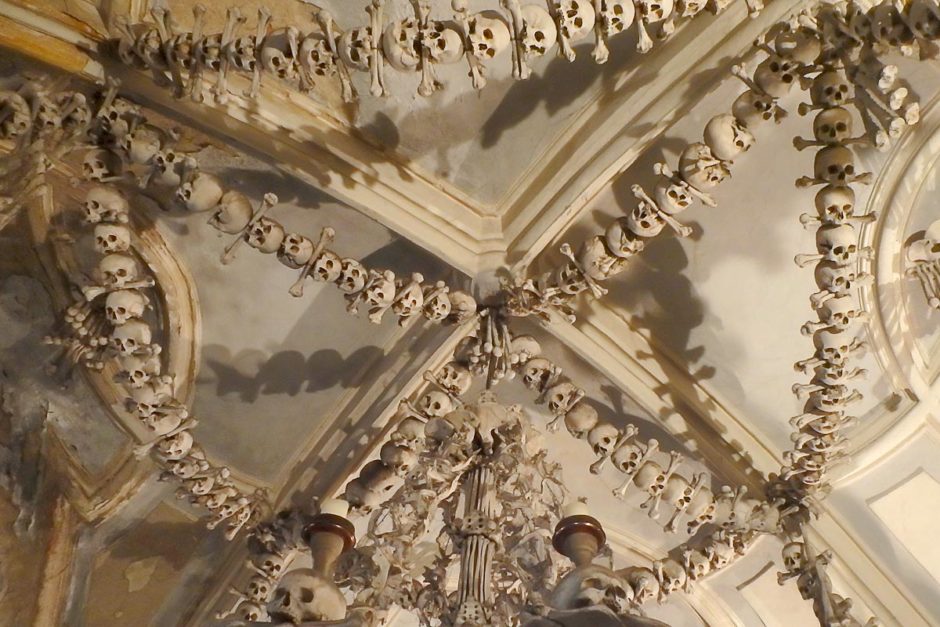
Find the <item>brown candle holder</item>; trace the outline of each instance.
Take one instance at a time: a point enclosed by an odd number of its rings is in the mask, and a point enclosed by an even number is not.
[[[569,558],[578,567],[590,564],[606,541],[606,535],[600,522],[596,519],[587,515],[575,515],[561,519],[556,526],[553,536],[553,546],[557,552]]]
[[[303,538],[311,550],[314,570],[326,577],[332,579],[336,561],[341,554],[355,545],[355,529],[352,523],[344,517],[332,514],[321,513],[315,516],[309,524],[303,529]]]

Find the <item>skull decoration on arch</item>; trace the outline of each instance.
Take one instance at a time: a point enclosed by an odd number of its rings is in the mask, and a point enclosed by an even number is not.
[[[731,161],[740,154],[747,151],[755,141],[753,135],[730,114],[723,114],[713,117],[707,124],[704,131],[704,140],[714,156],[722,161]]]
[[[87,180],[96,181],[105,181],[119,178],[122,171],[122,163],[120,158],[117,154],[105,149],[93,149],[88,152],[83,159],[82,166],[82,171],[83,175]]]
[[[145,353],[151,350],[151,345],[152,337],[150,327],[145,323],[139,320],[129,320],[128,322],[115,328],[110,337],[110,345],[117,353],[123,356],[127,356]]]
[[[308,238],[302,235],[293,233],[289,233],[284,237],[277,255],[278,260],[284,265],[293,269],[298,269],[304,266],[310,259],[314,251],[314,243]]]
[[[732,104],[732,114],[740,123],[749,128],[753,128],[762,122],[771,120],[778,121],[783,117],[783,110],[779,108],[773,98],[765,94],[749,89],[738,96]]]
[[[839,107],[847,104],[852,100],[850,83],[842,72],[838,70],[826,70],[813,79],[810,89],[811,102],[818,107],[823,108]]]
[[[272,599],[268,604],[267,609],[269,616],[276,621],[284,621],[296,625],[307,622],[320,622],[340,620],[346,617],[347,608],[344,596],[333,582],[311,569],[297,569],[288,572],[280,581]]]
[[[392,67],[402,72],[416,70],[421,62],[420,50],[418,41],[421,33],[419,24],[414,18],[410,17],[390,23],[386,28],[382,36],[382,47],[386,58]]]
[[[95,247],[96,251],[104,255],[129,251],[131,244],[131,235],[130,230],[127,226],[122,224],[105,223],[103,224],[97,224],[94,229]]]
[[[569,433],[573,436],[580,439],[584,439],[592,429],[598,425],[599,419],[598,412],[590,404],[583,402],[579,402],[567,411],[564,417],[564,423]]]
[[[794,84],[798,82],[800,63],[787,59],[776,54],[772,54],[757,66],[754,73],[754,81],[761,91],[773,98],[780,98],[786,96]]]
[[[641,605],[658,597],[660,593],[660,585],[658,580],[654,573],[649,569],[644,567],[632,567],[618,573],[622,573],[626,581],[633,591],[634,604]]]
[[[495,57],[508,47],[511,42],[511,36],[509,28],[505,21],[498,13],[491,11],[485,11],[469,16],[467,26],[467,35],[470,51],[482,63]]]
[[[189,211],[200,212],[211,210],[219,204],[225,193],[221,183],[217,177],[211,174],[201,172],[197,172],[192,176],[188,178],[180,187],[177,192],[177,198]]]
[[[183,458],[193,449],[194,441],[192,434],[184,430],[159,440],[155,447],[158,455],[164,459],[169,460],[178,460]]]
[[[443,392],[436,390],[431,390],[423,395],[418,402],[418,410],[425,416],[429,418],[440,418],[454,410],[453,402],[449,396]]]
[[[392,442],[387,442],[381,447],[380,454],[381,461],[387,466],[392,469],[395,474],[401,477],[406,476],[418,462],[418,456],[416,452],[409,448]]]
[[[250,200],[241,192],[234,190],[229,190],[222,195],[217,205],[217,209],[209,220],[209,224],[222,232],[235,235],[241,233],[252,219],[253,211]]]
[[[556,22],[558,39],[563,56],[570,61],[576,59],[572,44],[588,36],[594,28],[596,17],[596,13],[593,5],[590,0],[553,0],[553,10]]]
[[[627,258],[642,251],[645,247],[645,240],[633,232],[630,228],[626,218],[619,218],[611,223],[607,228],[605,232],[605,240],[608,250],[615,255],[623,258]]]
[[[98,276],[105,286],[112,289],[117,289],[122,288],[138,279],[140,275],[140,271],[139,266],[135,258],[127,254],[121,253],[114,253],[105,256],[100,260],[97,269]]]
[[[368,278],[368,271],[362,263],[355,259],[351,258],[346,258],[341,260],[340,272],[336,282],[340,290],[347,294],[354,294],[363,290]]]
[[[245,234],[245,241],[253,248],[265,254],[271,254],[277,252],[280,248],[286,235],[284,227],[274,220],[266,217],[260,217]]]
[[[111,324],[116,326],[126,324],[131,318],[141,318],[143,315],[149,302],[146,296],[138,290],[117,290],[108,294],[106,299],[105,310],[106,317]]]
[[[730,172],[725,164],[713,154],[710,148],[705,143],[693,143],[686,147],[680,155],[679,164],[679,174],[682,179],[697,190],[704,191],[716,186],[730,176]]]
[[[32,122],[32,116],[29,103],[18,93],[14,91],[0,91],[0,111],[4,112],[4,117],[0,123],[0,137],[7,139],[13,139],[22,135],[28,131]]]
[[[603,605],[618,615],[627,613],[633,600],[633,590],[618,574],[600,565],[591,564],[576,568],[562,578],[552,593],[551,607],[562,610],[570,610]]]
[[[373,34],[370,26],[361,26],[350,29],[340,36],[338,44],[338,53],[340,58],[347,66],[360,71],[369,71],[371,63],[371,52],[373,44]]]
[[[281,28],[273,31],[265,37],[262,43],[260,53],[260,63],[265,70],[282,80],[291,81],[296,80],[299,71],[298,56],[298,50],[300,35],[296,27],[290,26],[285,28]]]
[[[124,223],[128,222],[128,214],[129,206],[126,198],[118,189],[104,186],[95,186],[88,190],[83,206],[85,221],[91,223],[96,224],[101,222]]]

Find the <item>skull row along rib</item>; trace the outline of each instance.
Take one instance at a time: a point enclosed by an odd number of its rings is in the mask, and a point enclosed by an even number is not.
[[[212,514],[207,524],[210,529],[224,523],[229,540],[251,519],[259,505],[257,495],[247,495],[232,481],[228,468],[211,466],[196,443],[191,432],[198,422],[176,398],[173,377],[162,373],[161,346],[155,342],[150,325],[144,319],[150,302],[143,290],[154,285],[153,280],[146,276],[132,249],[132,233],[127,225],[129,205],[114,188],[95,187],[88,203],[106,202],[105,214],[95,213],[102,205],[86,206],[86,220],[94,224],[95,248],[102,256],[94,274],[98,283],[81,287],[84,302],[69,309],[66,317],[91,317],[91,312],[102,306],[110,333],[106,341],[99,337],[95,343],[102,348],[102,355],[115,355],[118,365],[116,381],[126,386],[125,410],[139,419],[154,439],[136,448],[137,455],[150,451],[165,469],[160,479],[175,478],[182,483],[176,495],[209,510]],[[91,335],[104,331],[98,328]]]
[[[236,600],[229,609],[217,613],[216,618],[222,620],[231,617],[235,621],[264,621],[269,619],[266,608],[274,599],[277,588],[298,554],[307,549],[303,539],[303,530],[312,518],[301,511],[292,509],[280,512],[274,520],[257,524],[251,531],[248,538],[249,557],[246,563],[249,576],[241,588],[230,588]]]
[[[908,263],[907,276],[916,277],[920,284],[928,304],[931,308],[940,310],[940,219],[930,224],[921,237],[916,238],[908,244],[906,252],[906,259]]]
[[[350,76],[354,71],[370,73],[370,92],[376,96],[386,95],[385,67],[404,73],[421,72],[418,92],[425,97],[442,88],[434,67],[466,61],[474,88],[481,89],[486,85],[487,64],[509,48],[511,52],[513,78],[528,79],[531,61],[548,54],[557,44],[558,55],[572,62],[576,56],[574,45],[594,34],[593,59],[602,64],[609,58],[608,39],[629,29],[635,23],[638,35],[637,51],[648,52],[654,44],[648,29],[657,24],[657,37],[663,39],[674,33],[677,19],[691,18],[707,8],[717,15],[731,0],[549,0],[543,4],[521,4],[516,0],[501,0],[502,13],[493,9],[470,14],[465,0],[453,1],[454,21],[432,19],[429,0],[410,0],[413,15],[385,23],[386,0],[374,0],[365,8],[369,23],[342,31],[327,11],[317,8],[314,14],[318,29],[304,36],[296,26],[272,27],[270,10],[261,7],[254,32],[237,34],[245,19],[237,8],[229,9],[222,34],[204,34],[205,6],[195,5],[192,31],[179,29],[169,11],[162,9],[152,11],[153,23],[119,24],[111,47],[123,63],[155,71],[170,79],[177,95],[203,101],[203,77],[208,71],[217,75],[212,92],[219,103],[228,99],[227,76],[231,71],[251,74],[251,86],[245,95],[257,98],[263,73],[310,93],[318,80],[338,77],[345,101],[354,101],[357,95]],[[762,8],[761,0],[746,0],[750,11],[755,14]]]
[[[784,571],[777,574],[778,581],[781,585],[789,579],[796,578],[798,590],[803,599],[812,601],[814,613],[820,620],[820,624],[853,627],[863,627],[861,623],[854,618],[851,613],[853,601],[833,592],[831,581],[824,569],[831,561],[832,557],[829,551],[813,556],[809,547],[802,541],[796,540],[787,543],[782,550]],[[880,627],[881,623],[875,618],[871,618],[865,623],[865,627]]]
[[[229,470],[211,466],[194,440],[191,431],[197,422],[175,398],[173,377],[162,373],[161,346],[154,342],[150,326],[144,319],[150,301],[143,289],[154,286],[134,254],[128,217],[129,205],[125,197],[117,188],[100,185],[89,190],[83,207],[85,222],[94,225],[94,247],[101,257],[94,272],[96,284],[80,286],[80,299],[66,310],[64,317],[65,336],[47,338],[47,343],[62,346],[69,360],[100,370],[108,359],[116,359],[118,372],[115,379],[127,389],[126,410],[137,417],[155,439],[137,448],[138,455],[151,451],[165,469],[164,477],[175,476],[184,483],[179,494],[210,510],[209,528],[225,523],[227,537],[232,538],[249,521],[259,504],[257,494],[248,495],[231,482]],[[116,98],[116,86],[112,85],[95,106],[87,104],[94,100],[76,92],[52,95],[33,86],[19,90],[35,98],[30,104],[34,121],[59,116],[59,125],[43,124],[37,127],[1,126],[5,138],[31,139],[37,129],[64,128],[69,134],[60,141],[61,157],[79,141],[106,142],[116,151],[124,149],[120,143],[115,143],[112,131],[122,128],[123,116],[134,108]],[[39,114],[41,102],[74,105],[70,111]],[[97,164],[85,157],[82,175],[91,180],[105,179],[95,168]],[[15,102],[24,95],[6,91],[6,102]],[[125,160],[128,154],[107,151],[116,160]]]
[[[731,114],[716,115],[705,127],[703,143],[692,143],[681,153],[676,171],[661,163],[655,166],[655,172],[662,177],[651,196],[636,184],[632,189],[639,202],[627,217],[615,220],[604,233],[586,240],[575,255],[567,243],[561,248],[569,263],[537,279],[520,279],[507,287],[512,294],[507,307],[513,315],[545,315],[554,308],[571,320],[575,315],[569,304],[574,296],[589,289],[596,298],[607,293],[601,282],[624,271],[627,259],[643,250],[647,239],[656,236],[668,225],[680,235],[688,235],[691,230],[674,219],[697,199],[710,207],[715,204],[708,192],[729,176],[733,158],[748,150],[755,140],[750,130],[766,120],[780,121],[787,113],[776,103],[797,84],[808,84],[813,104],[800,106],[800,113],[825,109],[825,115],[817,116],[813,140],[795,139],[798,149],[819,145],[827,148],[817,158],[815,175],[799,182],[808,186],[816,179],[854,177],[854,167],[844,145],[866,141],[883,150],[908,126],[919,120],[919,105],[910,99],[909,88],[898,84],[898,67],[881,63],[877,55],[887,50],[908,50],[897,41],[914,41],[927,55],[936,52],[931,40],[940,35],[939,14],[929,0],[910,3],[902,15],[888,1],[864,13],[851,3],[838,10],[829,4],[815,16],[805,12],[777,26],[776,33],[756,45],[768,56],[758,64],[750,77],[740,65],[732,70],[749,88],[734,101]],[[866,131],[862,137],[852,138],[852,118],[848,105],[855,107]],[[898,38],[887,33],[885,21],[901,24],[908,34]],[[837,59],[843,68],[821,71],[829,58]],[[859,31],[860,15],[876,26]],[[838,41],[838,48],[823,47],[822,41]],[[817,74],[810,82],[806,76]]]
[[[229,263],[243,243],[263,253],[276,255],[281,264],[301,272],[289,292],[296,297],[302,296],[306,278],[335,283],[347,296],[349,312],[356,313],[362,304],[369,308],[369,320],[378,324],[386,311],[391,310],[404,324],[420,313],[434,322],[460,323],[476,314],[476,302],[467,292],[450,290],[442,281],[425,287],[422,275],[414,273],[409,280],[399,279],[389,270],[368,269],[359,260],[342,257],[325,247],[333,240],[335,233],[330,227],[323,228],[317,242],[297,233],[291,233],[266,213],[279,202],[275,194],[266,194],[256,208],[248,197],[236,190],[226,190],[218,177],[200,170],[195,159],[171,148],[173,136],[151,126],[137,108],[124,104],[119,109],[121,113],[108,122],[107,129],[96,135],[97,142],[109,147],[89,150],[83,158],[82,170],[86,179],[103,183],[138,181],[140,185],[156,190],[175,189],[176,203],[192,212],[212,212],[209,224],[224,233],[236,236],[222,254],[222,263]],[[126,222],[127,199],[118,188],[103,185],[89,189],[85,203],[86,219],[92,222],[107,220]],[[115,100],[114,109],[123,101]],[[136,174],[143,167],[144,175]]]

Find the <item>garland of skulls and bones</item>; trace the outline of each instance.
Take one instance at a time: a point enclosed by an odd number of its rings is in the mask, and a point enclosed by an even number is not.
[[[522,5],[516,0],[499,0],[500,11],[488,10],[470,14],[466,0],[453,0],[454,21],[431,18],[431,0],[402,0],[403,5],[412,7],[413,16],[386,23],[384,17],[387,0],[373,0],[364,8],[370,20],[364,25],[342,30],[328,11],[306,0],[312,7],[318,30],[305,35],[295,26],[272,26],[272,12],[264,6],[259,10],[254,32],[237,34],[246,19],[237,8],[229,8],[223,33],[204,33],[205,6],[195,4],[192,30],[180,29],[167,8],[151,10],[152,21],[130,24],[119,20],[108,48],[122,63],[151,71],[169,85],[178,97],[190,96],[194,101],[204,101],[206,77],[213,73],[212,95],[220,104],[229,98],[228,79],[232,73],[251,75],[250,88],[243,94],[252,99],[258,98],[263,74],[309,94],[314,92],[317,81],[339,79],[343,97],[348,103],[358,97],[350,75],[358,72],[369,73],[371,95],[382,96],[387,93],[385,74],[387,67],[403,73],[421,72],[418,94],[428,96],[443,88],[435,68],[466,60],[474,89],[486,86],[487,65],[507,50],[511,50],[512,77],[526,80],[531,74],[530,62],[548,54],[557,46],[557,55],[571,62],[577,57],[573,45],[594,34],[595,46],[592,56],[597,63],[605,63],[609,56],[608,39],[636,26],[639,52],[648,53],[655,44],[650,32],[655,25],[657,39],[666,39],[676,31],[676,21],[686,21],[707,9],[718,15],[732,0],[550,0]],[[754,17],[763,6],[761,0],[745,0],[750,14]]]
[[[656,172],[663,177],[652,197],[635,185],[638,208],[583,245],[576,256],[567,244],[561,250],[571,260],[559,270],[535,279],[519,279],[510,284],[504,312],[510,316],[535,315],[546,318],[552,309],[572,317],[571,302],[579,292],[605,293],[600,283],[623,269],[623,263],[668,224],[681,234],[687,230],[672,217],[698,199],[710,205],[708,190],[727,178],[731,161],[754,142],[748,127],[786,114],[776,101],[798,83],[809,83],[811,105],[801,105],[801,113],[817,110],[812,140],[795,140],[796,147],[819,146],[812,176],[800,180],[799,185],[823,185],[816,198],[817,216],[803,215],[803,225],[817,225],[817,254],[796,257],[801,266],[817,261],[817,291],[811,301],[821,320],[805,324],[803,332],[814,336],[815,355],[797,366],[804,371],[815,371],[811,383],[794,387],[809,407],[795,420],[794,449],[787,454],[787,465],[767,491],[779,503],[784,527],[795,521],[797,534],[815,499],[826,494],[825,472],[845,455],[841,431],[853,422],[844,409],[860,395],[847,391],[847,382],[863,373],[848,366],[847,360],[864,347],[853,335],[864,315],[852,299],[853,287],[869,279],[854,269],[857,258],[871,253],[859,248],[851,221],[872,218],[854,215],[852,184],[867,182],[867,175],[855,173],[850,144],[865,144],[883,149],[919,116],[917,104],[897,78],[897,69],[878,60],[886,49],[933,58],[940,29],[940,13],[932,2],[921,0],[899,9],[888,1],[869,8],[852,2],[827,5],[795,17],[760,45],[768,55],[750,78],[740,67],[734,71],[749,86],[727,114],[714,117],[706,127],[703,143],[693,144],[682,153],[677,171],[658,163]],[[199,171],[193,159],[174,152],[167,138],[148,126],[134,106],[115,97],[113,87],[94,111],[74,96],[35,94],[27,86],[1,94],[0,130],[5,138],[40,136],[38,120],[49,118],[49,112],[67,110],[59,124],[100,136],[102,141],[83,159],[83,172],[88,179],[111,185],[96,188],[85,209],[99,208],[100,247],[123,246],[126,202],[114,184],[133,177],[134,164],[148,170],[138,183],[177,186],[179,202],[192,211],[214,211],[212,225],[239,237],[227,248],[222,260],[229,259],[242,240],[263,253],[275,253],[283,264],[301,269],[301,281],[291,292],[300,296],[305,277],[339,281],[342,290],[344,261],[325,263],[325,243],[333,234],[325,228],[318,243],[287,232],[264,213],[277,202],[270,194],[256,210],[240,192],[223,190],[217,177]],[[797,540],[785,548],[786,576],[794,576],[822,620],[837,614],[849,622],[850,603],[833,594],[823,568],[827,556],[816,556]],[[374,323],[396,303],[398,291],[406,289],[414,298],[401,300],[397,312],[403,320],[416,313],[415,300],[428,298],[417,275],[409,282],[395,282],[387,272],[370,271],[350,303],[368,302]],[[101,322],[81,324],[94,317],[86,310],[90,300],[122,291],[114,278],[99,286],[84,286],[85,301],[69,309],[70,346],[86,341],[88,350],[72,350],[85,365],[96,366],[105,347],[79,338],[99,338]],[[504,351],[514,340],[492,314],[477,334],[498,338],[473,351],[477,364],[499,360],[514,367],[531,361]],[[156,417],[191,425],[195,422],[171,398],[168,384],[151,363],[145,393],[165,397]],[[48,166],[35,142],[20,141],[16,152],[21,158],[32,154],[34,180]],[[163,462],[194,468],[192,477],[210,470],[199,454]],[[473,316],[476,306],[467,294],[463,307],[442,317],[455,322]],[[116,275],[146,282],[127,261],[114,257]],[[665,485],[677,475],[673,458],[646,490]],[[238,519],[254,507],[241,496],[234,499],[244,507],[223,510]],[[564,414],[566,424],[589,412],[576,402]],[[866,132],[851,138],[853,117],[846,106],[854,107]],[[14,192],[2,205],[8,213],[22,204],[23,192]],[[122,356],[138,359],[160,354],[154,347]],[[643,458],[655,445],[637,445],[636,455]],[[225,472],[213,468],[214,479],[226,486]],[[137,298],[127,322],[139,322]],[[140,346],[152,346],[138,323],[141,336]],[[191,435],[187,426],[168,437]],[[99,265],[101,279],[109,274]],[[595,443],[606,441],[596,432]]]

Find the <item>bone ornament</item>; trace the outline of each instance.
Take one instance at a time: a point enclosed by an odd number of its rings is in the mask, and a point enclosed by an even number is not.
[[[827,329],[835,331],[846,331],[854,322],[866,322],[869,318],[869,314],[860,308],[853,296],[847,294],[834,296],[824,301],[817,310],[820,318],[819,322],[807,322],[801,328],[801,334],[808,336],[822,329]]]
[[[273,253],[277,251],[285,234],[284,229],[277,223],[270,220],[262,224],[265,213],[279,201],[274,193],[266,193],[261,203],[252,215],[249,221],[236,233],[237,237],[225,248],[221,257],[221,261],[225,266],[232,261],[238,248],[242,242],[247,242],[262,252]],[[227,227],[223,230],[233,229],[235,224],[231,222],[225,222],[217,221]]]
[[[671,214],[661,209],[654,200],[645,193],[641,186],[634,184],[630,189],[639,202],[637,206],[627,218],[627,225],[634,233],[643,237],[653,237],[659,233],[665,225],[669,225],[680,237],[688,237],[693,232],[691,228],[678,222]]]
[[[639,506],[644,509],[649,508],[648,516],[653,519],[658,519],[659,515],[658,509],[668,482],[675,474],[678,466],[683,459],[682,455],[675,451],[671,451],[669,464],[666,469],[656,476],[653,482],[647,489],[650,497]]]
[[[243,232],[253,217],[253,210],[250,200],[242,193],[234,190],[230,190],[223,193],[212,216],[208,222],[212,227],[228,234],[238,234]]]
[[[177,199],[191,212],[204,212],[214,209],[221,201],[225,192],[219,179],[213,175],[197,171],[192,171],[187,173],[176,194]]]
[[[463,40],[464,54],[467,60],[473,87],[479,90],[486,86],[486,63],[494,58],[511,45],[511,36],[509,26],[496,11],[486,11],[470,15],[468,11],[466,0],[453,0],[452,5],[455,12],[455,18],[460,28]]]
[[[129,228],[122,224],[104,223],[100,223],[95,225],[94,231],[95,249],[98,253],[104,255],[127,252],[131,246],[131,233]]]
[[[922,236],[911,241],[906,247],[905,256],[908,266],[905,272],[906,276],[917,278],[920,284],[928,304],[932,309],[940,309],[940,219],[929,225]]]
[[[842,266],[854,264],[860,257],[870,259],[873,253],[872,249],[867,247],[859,248],[857,241],[857,235],[853,226],[848,223],[840,224],[825,224],[817,230],[816,239],[818,254],[799,254],[794,257],[795,263],[802,268],[814,262],[826,261]]]
[[[662,23],[660,37],[665,37],[671,34],[675,28],[672,17],[675,7],[674,0],[636,0],[637,17],[636,21],[638,36],[637,51],[644,54],[652,49],[653,41],[648,32],[649,24]]]
[[[334,254],[326,255],[326,246],[332,242],[335,236],[335,230],[330,227],[324,227],[321,231],[317,244],[313,247],[308,239],[302,238],[307,242],[294,238],[285,251],[284,247],[286,239],[281,242],[281,254],[279,258],[282,262],[289,261],[285,265],[301,268],[297,281],[289,289],[289,293],[295,297],[302,297],[304,284],[308,276],[322,282],[331,282],[337,280],[342,270],[342,261]]]
[[[806,214],[800,215],[800,222],[806,228],[823,224],[838,224],[850,221],[871,222],[875,220],[877,216],[874,212],[867,214],[854,214],[855,196],[854,191],[849,186],[827,185],[817,193],[815,201],[817,216]]]
[[[714,117],[707,123],[704,132],[704,141],[715,157],[722,161],[733,161],[734,158],[750,149],[754,142],[754,136],[730,114],[722,114]]]
[[[575,60],[576,56],[572,44],[587,37],[593,29],[596,19],[596,12],[591,0],[552,0],[549,5],[550,10],[556,24],[559,47],[559,54],[570,62]]]
[[[617,497],[624,498],[631,484],[647,480],[651,482],[657,477],[661,469],[658,464],[654,464],[646,470],[645,476],[640,477],[641,470],[650,464],[652,457],[659,448],[658,440],[650,439],[645,446],[637,442],[624,446],[623,442],[618,442],[612,456],[615,467],[626,475],[622,484],[611,492]],[[630,439],[638,433],[636,427],[630,429],[631,425],[624,431],[625,439]],[[591,471],[595,472],[595,465],[591,465]]]

